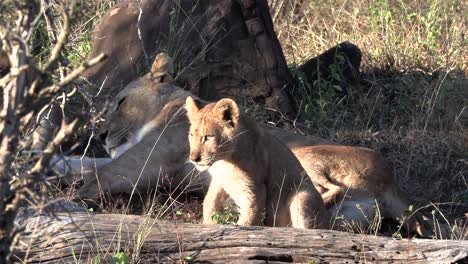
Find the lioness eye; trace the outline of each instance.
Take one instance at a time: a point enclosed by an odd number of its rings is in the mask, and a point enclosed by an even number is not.
[[[204,137],[204,141],[208,141],[208,140],[213,138],[213,136],[209,135],[205,135]]]

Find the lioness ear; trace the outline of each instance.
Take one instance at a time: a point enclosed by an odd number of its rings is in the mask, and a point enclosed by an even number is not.
[[[187,111],[187,115],[190,120],[192,116],[193,117],[197,112],[198,112],[200,108],[197,103],[196,100],[189,96],[186,99],[186,104],[185,106]]]
[[[151,68],[151,73],[153,80],[159,83],[170,82],[172,81],[173,77],[173,65],[172,58],[165,53],[159,53],[155,58]]]
[[[239,121],[239,117],[240,113],[239,108],[237,104],[234,100],[228,98],[224,98],[217,102],[214,108],[215,115],[224,122],[228,124],[231,127],[237,127]]]

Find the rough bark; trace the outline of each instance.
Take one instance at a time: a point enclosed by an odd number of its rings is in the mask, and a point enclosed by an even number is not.
[[[149,69],[153,56],[162,51],[166,51],[173,58],[178,71],[177,80],[182,86],[208,100],[216,99],[220,97],[250,97],[256,99],[266,99],[267,104],[290,116],[295,111],[293,102],[289,93],[293,84],[293,80],[274,30],[266,0],[220,0],[216,1],[206,0],[194,1],[188,0],[176,1],[172,0],[158,1],[141,0],[141,4],[137,1],[125,1],[110,9],[102,18],[96,29],[92,44],[91,57],[102,52],[109,54],[109,59],[102,64],[88,71],[85,75],[91,83],[104,88],[111,87],[118,91],[129,82],[135,79],[141,73]]]
[[[310,230],[286,228],[247,227],[168,223],[141,216],[76,213],[72,214],[60,214],[55,217],[31,218],[26,223],[26,228],[14,253],[18,261],[26,259],[28,263],[39,263],[74,262],[85,263],[90,259],[101,258],[108,262],[117,251],[123,251],[129,255],[137,256],[141,263],[171,262],[218,263],[356,263],[384,262],[389,263],[458,263],[468,260],[468,241],[407,239],[397,240],[393,238],[346,233],[328,230]]]
[[[265,99],[270,107],[278,109],[288,117],[295,117],[295,104],[291,96],[295,83],[291,76],[280,45],[275,33],[266,1],[260,0],[179,1],[169,0],[162,1],[130,0],[116,5],[105,14],[96,28],[92,43],[91,58],[102,52],[108,55],[108,59],[100,65],[88,70],[83,76],[104,94],[112,97],[126,85],[148,70],[154,55],[162,51],[169,53],[174,59],[178,75],[176,80],[179,85],[209,101],[223,97],[249,97],[259,100]],[[361,53],[358,47],[351,43],[345,42],[306,62],[298,68],[304,72],[311,83],[318,78],[320,70],[320,78],[340,86],[344,91],[349,84],[359,81],[359,67],[361,59]],[[36,134],[45,138],[36,142],[47,141],[53,131],[48,124],[39,127]],[[340,71],[340,81],[336,81],[336,72],[330,73],[331,65]]]

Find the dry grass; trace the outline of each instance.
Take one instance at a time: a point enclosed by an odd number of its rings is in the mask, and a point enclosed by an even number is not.
[[[318,54],[332,46],[343,41],[348,40],[358,45],[364,52],[364,70],[373,67],[403,71],[418,71],[431,72],[437,70],[456,70],[464,72],[466,77],[467,63],[467,54],[463,47],[467,45],[464,36],[467,20],[467,4],[463,1],[401,1],[380,0],[336,1],[331,0],[311,1],[294,1],[270,0],[276,31],[281,42],[286,56],[290,63],[300,63],[309,58]]]
[[[467,3],[463,1],[390,1],[386,0],[372,1],[294,1],[270,0],[276,30],[289,64],[299,64],[341,42],[348,40],[358,45],[363,53],[361,85],[350,87],[348,96],[340,96],[327,86],[311,86],[315,89],[324,89],[318,98],[312,98],[313,116],[303,111],[301,122],[310,127],[311,131],[344,144],[366,146],[379,150],[394,163],[398,183],[417,207],[432,204],[423,210],[430,215],[433,210],[436,215],[444,214],[451,221],[466,222],[468,207],[467,177],[468,151],[468,62],[467,41],[464,36],[467,28]]]
[[[467,41],[464,35],[467,29],[468,5],[466,1],[403,1],[377,0],[337,1],[270,0],[275,27],[286,57],[292,69],[306,60],[347,39],[358,45],[363,52],[362,73],[362,83],[351,88],[346,96],[336,93],[330,85],[309,85],[319,97],[307,98],[301,104],[300,121],[312,132],[347,145],[365,146],[379,150],[394,163],[396,181],[417,208],[422,208],[425,214],[467,229],[468,195],[467,171],[468,157],[468,62]],[[134,198],[135,202],[128,209],[128,197],[113,198],[100,205],[101,210],[116,213],[127,212],[144,214],[150,217],[165,212],[160,218],[172,221],[197,222],[201,219],[201,198],[171,193]],[[102,15],[115,1],[77,1],[76,13],[65,56],[71,69],[89,55],[93,29]],[[40,25],[33,39],[33,52],[39,63],[51,53],[41,44],[49,42]],[[374,234],[380,231],[380,219],[374,219],[368,229],[350,227],[350,231]],[[54,190],[56,196],[70,200],[74,195],[72,190]],[[249,109],[260,118],[268,118],[260,105]],[[87,98],[86,91],[82,91],[78,106]],[[138,259],[138,255],[132,255],[132,259]],[[164,204],[171,204],[170,209]]]
[[[313,94],[320,95],[299,103],[302,107],[299,122],[310,128],[310,131],[344,144],[366,146],[379,150],[394,163],[398,183],[416,207],[431,205],[423,210],[430,215],[433,210],[439,218],[441,212],[452,224],[457,221],[466,226],[466,213],[468,209],[467,174],[468,136],[468,70],[465,33],[467,4],[462,1],[383,1],[300,1],[270,0],[275,27],[286,57],[292,69],[306,60],[343,41],[348,40],[358,45],[363,52],[362,83],[351,88],[346,96],[338,94],[328,85],[307,85],[319,91]],[[74,18],[70,41],[66,47],[66,57],[71,67],[84,59],[90,51],[91,35],[95,26],[105,10],[115,3],[105,1],[77,1],[77,14]],[[110,212],[127,212],[153,214],[165,210],[164,219],[198,222],[200,218],[200,201],[190,199],[174,202],[170,210],[160,207],[169,196],[162,195],[155,201],[151,195],[146,198],[139,198],[130,211],[125,197],[109,201],[104,206],[103,210]],[[50,52],[41,48],[40,43],[47,40],[38,32],[35,53],[39,60]],[[59,196],[73,197],[73,193],[60,192]],[[255,107],[254,114],[261,116],[265,113]],[[375,233],[374,227],[364,232]]]

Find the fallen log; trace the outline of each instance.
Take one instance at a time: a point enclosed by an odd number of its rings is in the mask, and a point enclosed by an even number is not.
[[[15,260],[30,263],[87,263],[98,258],[103,262],[107,263],[120,252],[142,263],[171,262],[214,263],[362,263],[382,262],[389,263],[460,263],[468,260],[468,241],[415,239],[406,239],[398,240],[394,238],[347,233],[329,230],[310,230],[287,228],[227,226],[164,222],[148,217],[131,215],[79,213],[59,213],[52,217],[35,217],[26,221],[25,229],[20,237],[18,245],[15,249]]]

